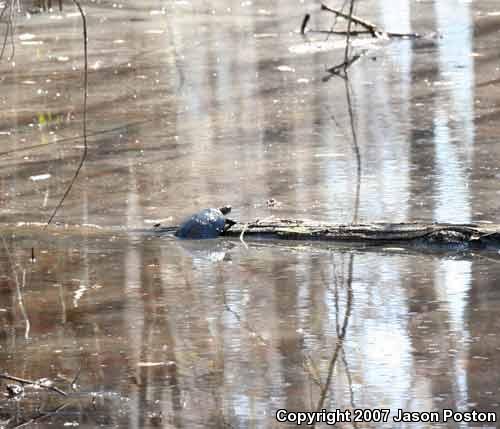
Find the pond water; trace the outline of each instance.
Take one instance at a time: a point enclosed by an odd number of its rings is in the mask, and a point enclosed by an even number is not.
[[[370,250],[306,243],[248,242],[226,239],[191,242],[144,233],[156,222],[173,225],[200,208],[232,204],[232,217],[244,221],[270,216],[313,219],[335,223],[389,221],[496,222],[499,205],[500,150],[495,147],[500,130],[498,40],[500,33],[500,6],[497,1],[362,1],[355,14],[391,32],[419,32],[427,36],[419,40],[355,39],[353,50],[364,55],[348,70],[348,80],[329,76],[326,69],[343,61],[344,38],[298,31],[305,13],[311,14],[309,29],[329,29],[333,22],[316,1],[208,0],[96,1],[85,3],[89,32],[88,158],[72,190],[50,227],[43,228],[73,175],[82,153],[82,43],[80,14],[68,1],[61,12],[26,15],[28,1],[16,15],[13,59],[9,39],[0,66],[0,368],[4,373],[31,380],[48,377],[69,396],[27,386],[21,399],[0,398],[0,427],[11,428],[27,423],[41,427],[210,428],[296,427],[296,423],[276,421],[276,411],[389,409],[387,422],[339,422],[338,427],[497,427],[496,422],[393,422],[398,409],[410,412],[500,412],[499,257],[490,253],[417,253],[394,248]],[[29,262],[34,247],[37,262]]]

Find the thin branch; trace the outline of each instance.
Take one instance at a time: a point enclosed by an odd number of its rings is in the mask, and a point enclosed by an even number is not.
[[[329,30],[312,30],[306,28],[310,20],[310,15],[306,14],[302,21],[300,29],[302,35],[309,33],[332,35],[344,35],[349,37],[369,35],[376,38],[381,37],[397,38],[416,39],[423,37],[420,33],[409,33],[389,32],[381,30],[374,24],[368,21],[358,17],[352,14],[354,0],[350,5],[349,13],[347,14],[338,9],[334,9],[322,4],[320,9],[326,11],[333,13],[337,19],[339,17],[348,21],[348,31],[334,31],[333,27]],[[359,25],[365,29],[363,30],[351,30],[351,24]],[[350,63],[346,61],[341,66],[350,65]]]
[[[331,75],[337,75],[343,77],[345,80],[345,75],[341,75],[341,72],[346,72],[347,68],[348,68],[357,61],[364,55],[361,54],[357,54],[349,58],[340,64],[337,65],[329,68],[328,67],[327,72]],[[325,81],[329,80],[331,76],[327,76],[322,80]]]
[[[245,234],[247,227],[248,229],[248,224],[249,223],[245,224],[243,228],[239,237],[239,239],[247,250],[248,250],[248,246],[244,240],[244,232]]]
[[[300,30],[301,34],[303,35],[305,34],[307,25],[310,19],[310,14],[306,14],[303,19]]]
[[[87,139],[87,109],[88,87],[88,58],[87,35],[87,26],[85,14],[78,0],[72,0],[78,9],[82,19],[84,51],[84,89],[83,112],[83,137],[84,149],[78,166],[73,177],[58,204],[44,227],[45,230],[50,224],[65,200],[72,188],[75,182],[86,159],[88,150]]]
[[[346,31],[336,30],[316,30],[310,29],[312,30],[307,30],[307,34],[311,33],[312,34],[323,34],[341,36],[345,36],[349,33],[351,37],[364,36],[368,35],[372,35],[372,32],[367,30],[351,30],[350,32]],[[413,39],[418,39],[423,37],[423,35],[419,33],[407,33],[387,32],[383,32],[384,35],[390,38]]]
[[[340,36],[347,36],[348,34],[352,37],[359,36],[369,35],[373,34],[370,31],[366,30],[352,30],[348,32],[349,31],[335,30],[308,30],[307,33],[318,34],[322,34]]]
[[[350,121],[350,125],[352,136],[352,142],[356,160],[356,184],[355,201],[355,205],[353,215],[353,224],[358,223],[359,219],[360,194],[362,173],[361,156],[358,141],[355,124],[354,117],[354,112],[352,106],[348,76],[346,75],[345,83],[347,106],[348,104],[348,110]]]
[[[378,37],[381,33],[377,27],[377,26],[352,14],[354,2],[353,0],[351,2],[349,14],[346,14],[338,10],[329,7],[323,4],[321,5],[321,9],[332,13],[347,20],[348,20],[348,26],[352,23],[358,24],[368,30],[374,37]]]
[[[353,20],[353,16],[354,6],[355,0],[351,0],[350,5],[348,21],[347,33],[346,40],[345,51],[344,60],[345,64],[344,66],[344,70],[346,70],[348,66],[349,55],[350,41],[351,34],[350,33]]]

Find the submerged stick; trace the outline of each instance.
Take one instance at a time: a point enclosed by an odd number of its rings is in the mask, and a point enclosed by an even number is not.
[[[67,396],[67,393],[62,390],[51,384],[50,380],[46,379],[38,380],[36,381],[22,378],[10,375],[5,373],[1,373],[0,378],[16,382],[25,385],[30,385],[42,388],[53,391],[63,396]]]
[[[244,238],[244,234],[248,226],[248,224],[245,224],[243,228],[239,237],[239,239],[247,250],[248,250],[248,245],[245,243]]]

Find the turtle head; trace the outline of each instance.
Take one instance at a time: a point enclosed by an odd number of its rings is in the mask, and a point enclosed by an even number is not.
[[[220,208],[219,209],[222,214],[225,215],[229,213],[230,213],[230,212],[232,208],[230,205],[226,205]]]

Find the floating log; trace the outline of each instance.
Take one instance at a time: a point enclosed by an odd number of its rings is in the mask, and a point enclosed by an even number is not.
[[[276,219],[272,218],[260,220],[246,224],[238,222],[225,232],[224,236],[235,237],[242,236],[245,240],[255,238],[278,239],[282,240],[325,241],[356,245],[377,246],[397,245],[402,246],[419,246],[460,250],[487,249],[500,249],[500,225],[490,224],[458,224],[436,223],[387,223],[349,224],[345,225],[322,223],[306,220]]]

